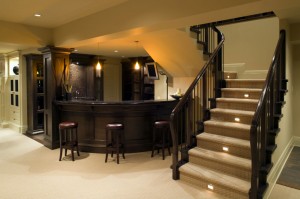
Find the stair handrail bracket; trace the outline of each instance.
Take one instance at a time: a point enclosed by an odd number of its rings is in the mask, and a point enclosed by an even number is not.
[[[285,40],[286,36],[285,30],[281,30],[280,35],[266,79],[254,116],[251,124],[250,133],[251,159],[252,172],[251,179],[251,188],[249,194],[249,198],[253,199],[262,198],[268,186],[267,180],[267,176],[273,165],[272,162],[272,155],[269,150],[271,148],[276,148],[275,139],[275,132],[278,132],[279,128],[279,120],[281,116],[281,110],[284,100],[284,95],[287,91],[286,86],[287,81],[285,75]]]
[[[225,38],[223,34],[212,24],[193,26],[189,29],[197,34],[197,42],[201,45],[203,45],[203,54],[208,55],[209,59],[197,75],[181,99],[173,110],[170,116],[170,128],[172,137],[173,149],[172,170],[173,168],[173,179],[175,180],[179,179],[179,167],[188,161],[188,157],[187,153],[189,149],[195,146],[196,135],[203,132],[203,122],[209,119],[208,110],[215,107],[215,99],[221,95],[221,89],[223,82],[223,46]],[[204,40],[199,41],[199,38],[201,38],[200,34],[204,34]],[[179,162],[179,147],[180,145],[181,159]]]

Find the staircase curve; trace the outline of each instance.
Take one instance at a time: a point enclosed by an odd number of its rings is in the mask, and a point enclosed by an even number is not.
[[[278,122],[282,116],[281,108],[284,104],[284,96],[286,92],[285,65],[285,32],[281,31],[280,37],[274,55],[266,80],[249,80],[237,79],[236,74],[224,74],[223,59],[223,49],[224,37],[221,32],[216,29],[213,24],[192,26],[190,30],[197,34],[198,43],[204,45],[204,49],[210,57],[178,104],[171,113],[170,124],[173,146],[173,179],[179,179],[203,188],[212,190],[230,198],[262,198],[268,186],[267,176],[272,167],[272,153],[276,149],[275,138],[279,131]]]

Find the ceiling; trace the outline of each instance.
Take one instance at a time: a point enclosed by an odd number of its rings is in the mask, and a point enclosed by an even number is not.
[[[229,0],[225,1],[209,0],[186,0],[184,4],[179,0],[152,0],[150,1],[142,0],[49,0],[1,0],[0,22],[7,22],[42,28],[51,32],[67,32],[68,29],[76,34],[76,29],[73,24],[77,24],[82,23],[87,26],[91,23],[97,26],[97,21],[93,21],[93,17],[97,16],[102,29],[111,31],[103,32],[99,31],[98,35],[109,35],[106,39],[86,33],[79,35],[74,34],[63,40],[76,41],[62,44],[62,47],[70,47],[78,49],[78,53],[94,54],[115,57],[146,56],[147,54],[143,47],[143,35],[149,31],[153,31],[165,28],[178,28],[188,26],[200,22],[207,22],[245,15],[269,11],[274,11],[279,18],[287,19],[291,23],[300,23],[300,0],[287,0],[283,1],[273,0]],[[16,50],[30,48],[30,44],[5,41],[0,41],[0,53],[5,53]],[[126,17],[131,16],[136,18],[129,24]],[[117,19],[120,23],[114,24],[113,19]],[[36,12],[42,15],[40,17],[35,17]],[[147,23],[147,27],[140,27]],[[82,32],[79,25],[78,32]],[[69,27],[73,27],[72,31]]]
[[[104,10],[125,2],[129,0],[64,0],[1,0],[1,5],[0,20],[23,24],[40,27],[49,28],[54,28],[62,25],[72,21]],[[37,13],[41,14],[41,17],[36,17],[33,15]]]

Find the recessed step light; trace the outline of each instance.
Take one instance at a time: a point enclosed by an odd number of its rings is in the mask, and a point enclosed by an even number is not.
[[[240,120],[240,118],[237,117],[233,119],[236,121],[237,122],[241,121]]]
[[[244,97],[247,98],[249,97],[249,94],[244,94]]]
[[[208,184],[208,189],[213,190],[214,188],[212,184]]]
[[[225,152],[229,151],[229,148],[224,146],[223,148],[222,146],[223,151],[227,151]]]
[[[41,17],[41,14],[37,13],[33,15],[36,17]]]
[[[227,77],[228,78],[230,78],[229,74]]]

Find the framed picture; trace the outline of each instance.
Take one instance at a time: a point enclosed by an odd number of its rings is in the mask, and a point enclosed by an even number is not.
[[[159,79],[156,63],[154,62],[150,62],[152,63],[147,63],[145,64],[146,68],[146,71],[149,79],[157,80]]]

